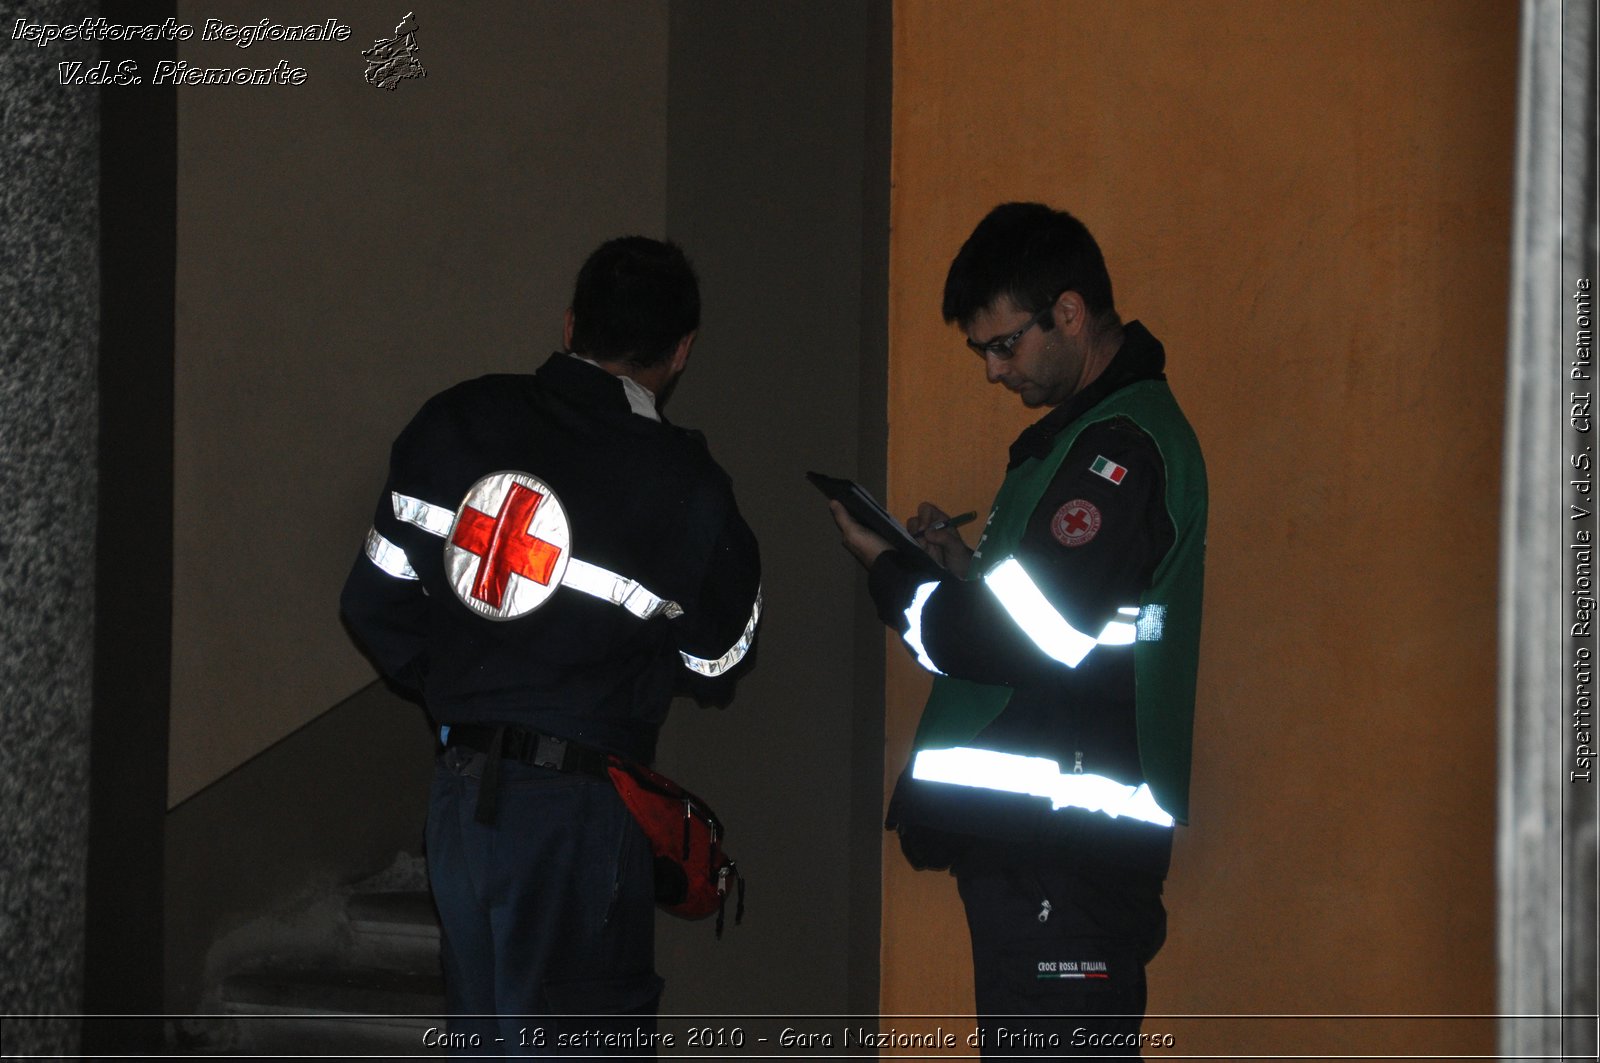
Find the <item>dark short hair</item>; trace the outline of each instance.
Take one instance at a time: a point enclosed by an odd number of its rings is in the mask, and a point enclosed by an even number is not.
[[[700,302],[697,278],[687,257],[675,243],[638,236],[625,236],[606,241],[590,255],[578,273],[571,305],[574,319],[571,346],[574,352],[601,361],[623,360],[642,367],[658,364],[668,358],[682,338],[699,327]]]
[[[1102,324],[1116,317],[1111,282],[1100,248],[1085,225],[1071,214],[1036,203],[1005,203],[991,210],[960,248],[948,271],[942,302],[943,319],[965,329],[974,317],[1004,294],[1022,311],[1037,312],[1049,306],[1063,291],[1076,291],[1083,299],[1091,319]]]

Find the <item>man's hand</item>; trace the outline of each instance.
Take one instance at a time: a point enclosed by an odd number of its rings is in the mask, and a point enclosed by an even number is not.
[[[928,554],[936,561],[959,578],[965,579],[974,552],[968,548],[957,529],[946,527],[929,530],[931,526],[950,518],[939,506],[925,501],[919,505],[917,513],[906,521],[907,530],[920,541]]]
[[[841,503],[830,500],[829,508],[841,532],[843,545],[864,567],[870,569],[880,555],[891,548],[890,543],[852,518]]]

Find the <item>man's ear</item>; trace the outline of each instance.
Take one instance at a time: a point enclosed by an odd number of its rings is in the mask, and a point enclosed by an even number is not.
[[[680,339],[671,357],[671,365],[673,374],[681,373],[686,364],[690,351],[697,336],[697,330],[690,332]]]
[[[565,310],[564,319],[564,332],[563,345],[565,350],[571,351],[571,346],[575,320],[574,313],[570,306]]]
[[[1062,330],[1064,334],[1075,336],[1083,330],[1087,322],[1087,309],[1081,294],[1069,289],[1058,297],[1053,308],[1053,315],[1055,326]]]

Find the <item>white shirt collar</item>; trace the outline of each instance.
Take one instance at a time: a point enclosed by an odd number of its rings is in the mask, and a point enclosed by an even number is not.
[[[658,422],[661,418],[656,406],[655,394],[628,376],[614,374],[622,384],[631,410],[636,414]],[[572,357],[608,372],[599,362],[572,352],[566,352]]]

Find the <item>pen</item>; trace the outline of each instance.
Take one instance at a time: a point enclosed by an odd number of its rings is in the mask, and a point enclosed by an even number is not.
[[[920,538],[931,532],[948,528],[958,527],[974,520],[977,515],[975,511],[970,511],[960,515],[943,519],[935,522],[926,527],[918,536]]]

